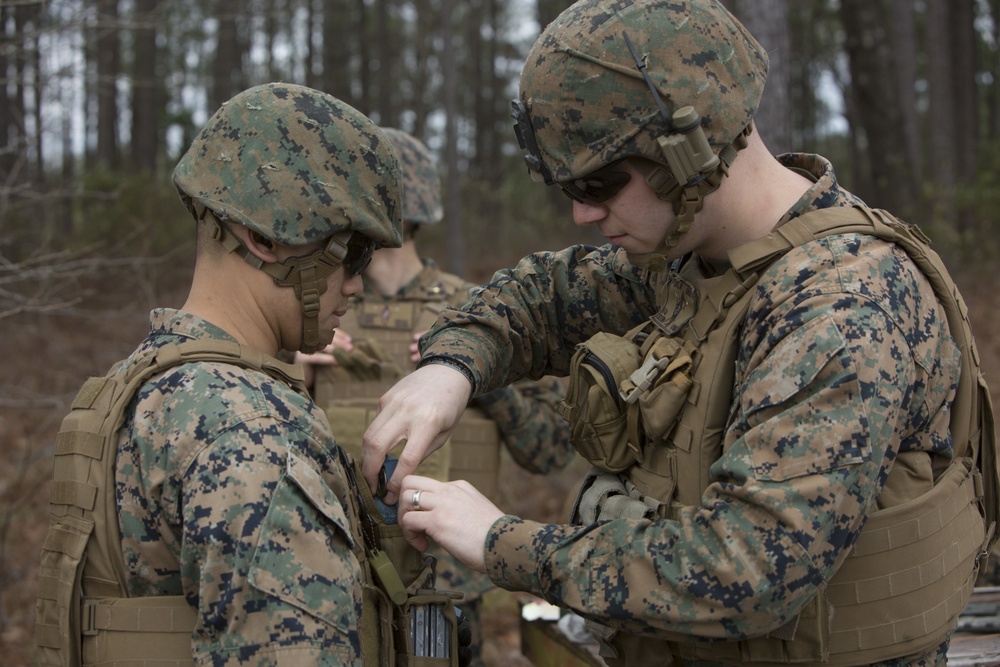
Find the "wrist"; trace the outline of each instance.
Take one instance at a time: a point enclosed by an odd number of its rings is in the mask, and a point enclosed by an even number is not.
[[[472,370],[467,366],[461,362],[451,357],[436,356],[431,358],[423,359],[418,363],[417,368],[421,368],[432,365],[443,365],[454,369],[460,372],[468,381],[472,389],[471,395],[475,394],[476,385],[474,376]]]

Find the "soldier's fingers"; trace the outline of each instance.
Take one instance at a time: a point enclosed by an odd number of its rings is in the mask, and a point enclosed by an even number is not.
[[[363,437],[362,460],[362,473],[369,486],[373,491],[377,488],[379,472],[384,464],[386,454],[401,439],[392,435],[392,431],[381,423],[388,420],[388,414],[385,419],[379,419],[386,413],[380,413],[368,428]],[[385,498],[390,503],[394,498]]]
[[[419,465],[427,456],[443,446],[448,437],[448,433],[442,433],[425,425],[420,425],[411,431],[400,454],[396,469],[388,484],[388,497],[396,498],[400,492],[402,482],[406,475],[415,473]]]
[[[427,536],[426,530],[432,518],[426,513],[412,511],[405,514],[400,518],[399,523],[403,530],[403,536],[413,547],[419,551],[424,552],[428,550],[429,546],[429,540]]]

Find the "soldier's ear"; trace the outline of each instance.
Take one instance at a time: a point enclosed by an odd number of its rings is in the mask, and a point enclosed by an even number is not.
[[[277,262],[278,258],[274,251],[274,242],[255,231],[249,229],[241,226],[244,238],[242,240],[250,252],[256,257],[266,263],[272,263]]]

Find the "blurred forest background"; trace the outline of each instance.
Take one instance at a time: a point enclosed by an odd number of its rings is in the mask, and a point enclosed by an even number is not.
[[[0,0],[0,347],[6,355],[0,366],[0,601],[0,654],[9,665],[30,664],[35,560],[44,529],[51,447],[58,424],[81,381],[123,356],[143,337],[149,307],[181,304],[193,257],[193,228],[169,181],[173,163],[219,104],[250,85],[279,80],[312,86],[339,96],[383,125],[402,128],[423,139],[437,155],[445,180],[446,221],[423,234],[422,247],[447,269],[480,282],[529,251],[600,239],[571,225],[569,199],[529,181],[513,136],[508,110],[523,59],[540,30],[570,3],[554,0]],[[771,69],[758,124],[772,151],[805,150],[831,157],[842,182],[873,205],[886,207],[926,230],[958,277],[972,309],[986,368],[997,367],[997,291],[993,268],[1000,251],[994,213],[1000,203],[1000,0],[730,0],[725,2],[770,52]],[[539,498],[521,490],[511,490],[511,508],[537,518],[560,519],[562,497]],[[494,664],[514,664],[494,648]],[[534,486],[562,490],[567,481]]]

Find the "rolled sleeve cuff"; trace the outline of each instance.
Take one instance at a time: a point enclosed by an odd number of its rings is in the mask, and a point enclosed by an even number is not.
[[[486,571],[494,583],[509,590],[517,590],[534,592],[540,587],[537,572],[538,561],[533,546],[536,534],[543,526],[535,522],[527,521],[511,515],[506,515],[495,522],[488,533],[485,546]]]
[[[495,521],[487,535],[485,546],[486,572],[495,584],[509,590],[525,591],[542,597],[546,595],[545,571],[552,552],[572,538],[567,534],[577,532],[580,527],[544,524],[507,515]]]

